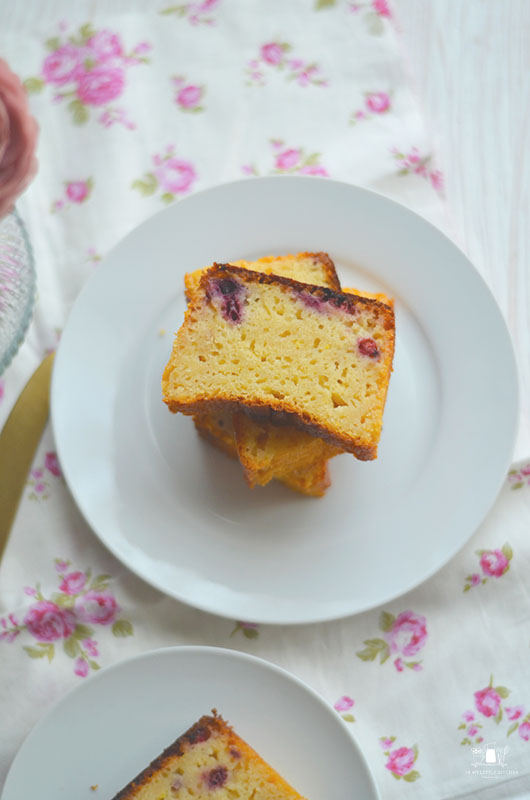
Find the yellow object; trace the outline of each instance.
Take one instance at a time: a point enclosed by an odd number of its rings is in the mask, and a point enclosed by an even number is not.
[[[11,412],[0,434],[0,558],[6,545],[8,537],[37,447],[41,438],[49,413],[49,396],[51,376],[54,354],[50,353],[33,374],[26,385]]]

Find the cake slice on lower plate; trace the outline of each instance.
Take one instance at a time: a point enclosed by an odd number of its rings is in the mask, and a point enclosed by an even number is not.
[[[273,275],[267,275],[228,265],[215,265],[204,273],[175,339],[172,354],[163,374],[162,384],[163,398],[172,412],[202,413],[224,407],[236,410],[242,405],[250,409],[270,412],[351,453],[361,460],[376,458],[394,350],[395,328],[393,309],[377,300],[351,295]]]
[[[243,740],[235,732],[215,711],[212,716],[204,716],[182,735],[125,787],[114,796],[113,800],[233,800],[306,800],[294,789]]]

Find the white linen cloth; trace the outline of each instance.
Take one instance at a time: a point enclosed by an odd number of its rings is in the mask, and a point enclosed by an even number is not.
[[[40,127],[39,174],[18,205],[34,246],[38,275],[38,298],[34,319],[23,347],[0,380],[0,424],[4,422],[24,384],[48,350],[55,348],[77,294],[110,248],[143,219],[192,191],[247,175],[299,172],[351,181],[394,197],[443,228],[442,176],[435,164],[425,126],[403,70],[390,7],[385,0],[296,0],[277,4],[231,0],[67,3],[63,0],[14,4],[0,0],[0,53],[26,82]],[[206,644],[245,650],[285,667],[321,693],[344,717],[369,760],[383,798],[523,797],[530,786],[529,587],[530,464],[516,465],[486,522],[457,557],[422,587],[384,607],[343,621],[309,626],[254,626],[251,621],[224,620],[187,607],[146,586],[111,556],[83,521],[63,481],[49,425],[36,457],[0,571],[0,715],[9,725],[0,725],[0,788],[16,751],[31,728],[55,702],[94,670],[151,648],[179,644]],[[496,771],[479,763],[496,747]]]

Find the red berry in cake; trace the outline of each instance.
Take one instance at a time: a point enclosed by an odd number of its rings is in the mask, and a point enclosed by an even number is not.
[[[236,293],[238,291],[238,287],[236,283],[229,279],[223,279],[218,282],[220,291],[224,295]]]
[[[361,354],[375,359],[380,356],[380,352],[374,339],[370,338],[364,338],[358,340],[358,348]]]
[[[222,278],[218,280],[210,281],[210,294],[211,298],[225,320],[229,322],[238,323],[242,322],[243,310],[243,301],[245,293],[243,286],[234,280]]]
[[[219,788],[223,786],[226,782],[228,774],[228,769],[224,766],[218,766],[211,770],[207,775],[207,782],[209,788]]]
[[[209,739],[211,734],[209,729],[203,726],[199,726],[192,730],[188,735],[188,739],[191,744],[194,744],[199,742],[203,742]]]

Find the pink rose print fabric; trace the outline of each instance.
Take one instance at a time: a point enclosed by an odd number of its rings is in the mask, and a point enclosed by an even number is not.
[[[355,717],[350,712],[354,705],[354,700],[350,697],[346,695],[342,695],[334,704],[334,709],[340,713],[343,720],[349,723],[355,722]]]
[[[320,163],[321,154],[316,152],[307,153],[303,147],[294,147],[286,145],[284,141],[280,139],[273,139],[269,141],[273,151],[272,167],[268,170],[268,174],[296,174],[328,177],[329,174],[325,167]],[[256,176],[261,174],[254,164],[247,164],[242,167],[243,174]]]
[[[433,169],[430,165],[432,158],[431,154],[421,155],[417,147],[413,147],[407,152],[402,152],[396,148],[392,148],[391,151],[393,157],[399,165],[398,175],[402,176],[414,174],[422,177],[430,182],[432,186],[437,192],[441,193],[443,189],[443,176],[439,169]]]
[[[510,563],[513,557],[513,550],[509,544],[505,543],[501,549],[485,550],[477,550],[476,553],[479,557],[479,565],[481,572],[472,573],[467,576],[463,591],[466,592],[477,586],[483,585],[491,578],[499,578],[506,574],[510,568]]]
[[[392,656],[396,656],[393,661],[393,665],[398,672],[403,672],[405,668],[415,671],[419,671],[423,668],[421,660],[408,660],[420,652],[425,645],[428,637],[426,618],[411,611],[405,611],[396,616],[383,610],[379,619],[379,627],[385,637],[364,640],[365,648],[355,654],[363,661],[375,661],[379,656],[379,663],[383,664]]]
[[[197,1],[167,7],[160,12],[161,14],[175,16],[182,19],[186,19],[190,24],[194,26],[202,24],[211,26],[216,24],[215,16],[211,12],[215,11],[220,4],[221,0],[195,0]]]
[[[91,195],[94,183],[91,177],[86,179],[69,181],[64,184],[64,193],[63,197],[53,203],[51,209],[51,213],[55,213],[62,210],[72,205],[78,205],[84,203]]]
[[[354,125],[359,122],[372,119],[389,111],[391,107],[391,95],[383,91],[365,93],[364,107],[352,113],[350,120],[350,124]]]
[[[98,264],[102,260],[102,256],[95,247],[90,247],[87,252],[86,256],[88,261],[94,264]]]
[[[173,76],[171,81],[175,91],[174,98],[175,103],[180,110],[186,112],[192,112],[196,113],[205,110],[202,102],[206,90],[204,86],[190,82],[183,76]]]
[[[281,73],[286,81],[291,81],[302,87],[312,86],[326,87],[329,82],[322,77],[319,65],[314,62],[308,62],[300,58],[287,57],[293,48],[289,43],[274,41],[263,44],[256,58],[250,60],[246,66],[247,86],[266,86],[269,74],[273,71]]]
[[[421,777],[420,773],[413,768],[417,760],[419,752],[417,744],[410,747],[403,746],[399,747],[393,747],[397,737],[392,736],[390,737],[380,737],[380,744],[387,759],[385,767],[398,781],[402,778],[407,782],[413,782]]]
[[[27,497],[33,501],[39,501],[46,500],[50,497],[51,486],[54,480],[63,478],[59,463],[55,452],[50,451],[45,454],[44,463],[40,466],[36,466],[31,469],[26,484],[29,490]]]
[[[47,86],[53,89],[53,103],[65,103],[74,123],[80,125],[89,121],[92,111],[98,113],[97,120],[107,128],[117,123],[132,130],[136,125],[128,117],[126,111],[115,103],[122,95],[127,85],[129,68],[150,62],[147,54],[152,47],[148,42],[140,42],[128,53],[119,33],[108,29],[95,30],[89,22],[80,27],[76,33],[66,36],[62,25],[59,34],[47,40],[46,46],[50,52],[43,62],[40,76],[26,79],[24,84],[28,92],[40,92]]]
[[[530,485],[530,463],[528,463],[518,469],[514,469],[510,470],[508,477],[512,490],[516,490],[522,488],[526,485]]]
[[[458,729],[466,732],[460,743],[463,746],[484,742],[484,736],[483,727],[491,721],[499,725],[504,718],[511,722],[506,731],[506,737],[510,736],[517,731],[520,738],[526,741],[530,741],[530,711],[525,714],[525,707],[521,705],[507,706],[502,703],[511,695],[510,689],[501,685],[494,686],[494,679],[491,675],[489,685],[474,692],[474,709],[469,709],[462,714],[463,721],[458,725]],[[492,736],[494,731],[488,731],[488,738]]]
[[[187,194],[192,188],[197,178],[196,170],[191,162],[176,155],[175,146],[169,145],[164,154],[157,154],[153,156],[153,170],[144,174],[142,178],[135,180],[131,188],[138,190],[145,197],[160,192],[160,201],[171,204],[179,195]]]
[[[35,599],[20,621],[13,613],[0,619],[0,643],[12,644],[22,635],[27,634],[35,640],[35,644],[24,645],[23,650],[33,659],[47,658],[50,664],[56,655],[58,646],[62,645],[63,652],[74,661],[74,673],[80,677],[86,677],[90,671],[99,669],[100,665],[96,660],[99,656],[99,645],[95,637],[95,625],[110,629],[115,638],[133,635],[133,628],[130,622],[119,615],[121,610],[113,593],[109,588],[110,576],[100,575],[93,577],[90,570],[83,571],[72,569],[70,561],[56,558],[55,563],[59,588],[48,599],[42,595],[39,584],[24,587],[24,595]]]
[[[259,634],[259,627],[257,624],[248,622],[240,621],[236,621],[235,626],[230,635],[231,637],[240,632],[245,638],[250,639],[254,639],[258,638]]]
[[[315,7],[316,11],[333,8],[341,4],[350,13],[358,15],[363,21],[369,34],[377,36],[383,34],[385,29],[384,24],[385,20],[390,19],[392,16],[388,0],[368,0],[368,2],[353,2],[349,0],[316,0]]]

